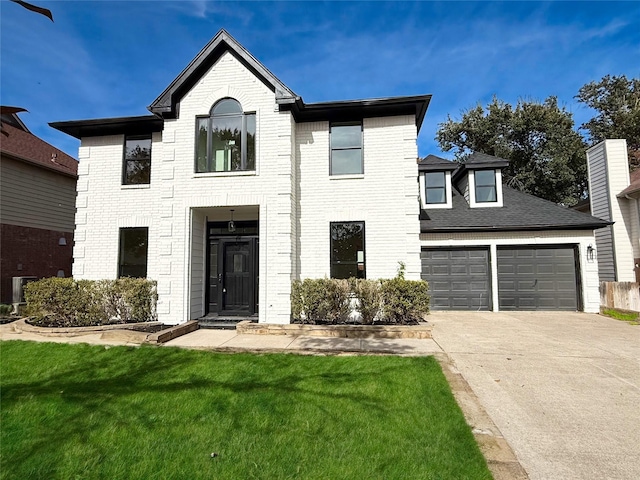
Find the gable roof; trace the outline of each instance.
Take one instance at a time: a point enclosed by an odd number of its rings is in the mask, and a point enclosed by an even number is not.
[[[221,29],[213,38],[196,56],[162,93],[154,100],[148,108],[151,112],[164,118],[176,118],[178,104],[181,99],[200,79],[204,74],[225,52],[229,52],[249,70],[276,94],[276,98],[288,102],[294,102],[297,96],[239,43],[225,30]]]
[[[431,154],[426,157],[418,161],[418,171],[452,171],[457,169],[460,165],[459,163],[452,161]]]
[[[604,227],[612,223],[581,212],[560,206],[554,203],[513,189],[503,185],[503,207],[493,208],[470,208],[461,192],[454,186],[452,193],[452,209],[438,209],[420,210],[420,224],[422,233],[441,232],[466,232],[553,230],[592,229]]]
[[[53,122],[49,125],[77,138],[88,136],[95,136],[115,134],[141,134],[136,132],[143,130],[147,133],[162,131],[164,119],[178,118],[180,101],[186,94],[224,53],[229,52],[243,65],[274,92],[276,103],[281,111],[290,111],[297,122],[327,121],[332,122],[359,121],[364,118],[405,115],[414,115],[416,127],[419,131],[427,111],[432,95],[403,96],[383,98],[307,103],[284,84],[241,45],[225,30],[221,29],[216,35],[158,97],[152,103],[148,108],[153,114],[148,116],[94,119],[73,121]]]
[[[75,177],[77,176],[78,163],[75,159],[31,133],[22,129],[9,124],[3,123],[2,128],[6,132],[0,135],[0,152],[14,159],[28,163],[67,175]]]
[[[479,152],[474,152],[462,163],[454,175],[453,181],[456,182],[465,172],[469,170],[492,169],[500,169],[509,165],[509,160],[508,160]]]

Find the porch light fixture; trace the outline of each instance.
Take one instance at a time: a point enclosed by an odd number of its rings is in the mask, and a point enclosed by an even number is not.
[[[587,260],[592,261],[594,260],[594,256],[595,250],[592,244],[588,244],[586,252],[587,256]]]
[[[231,214],[231,219],[228,223],[228,231],[232,233],[236,231],[236,226],[234,221],[233,218],[234,209],[232,209],[230,210]]]
[[[64,237],[60,237],[58,243],[59,246],[66,246],[67,244],[66,238]]]

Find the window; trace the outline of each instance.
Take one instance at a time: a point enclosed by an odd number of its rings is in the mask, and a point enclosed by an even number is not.
[[[148,229],[146,226],[139,228],[120,228],[120,235],[119,262],[119,277],[133,277],[144,278],[147,274]]]
[[[330,128],[331,159],[330,164],[330,175],[363,174],[362,135],[362,122],[358,123],[342,124],[332,124]]]
[[[496,179],[495,170],[476,170],[474,174],[475,188],[475,203],[497,202],[497,198]]]
[[[425,178],[426,204],[447,204],[446,195],[446,185],[445,172],[426,172]]]
[[[196,123],[197,130],[196,137],[196,172],[222,172],[255,170],[255,151],[256,117],[255,113],[244,113],[239,102],[230,98],[225,98],[216,103],[213,107],[208,117],[198,117]]]
[[[151,157],[151,136],[127,136],[125,139],[123,174],[122,185],[127,185],[150,184]]]
[[[353,277],[358,278],[366,278],[364,236],[364,222],[355,222],[341,223],[333,222],[330,224],[331,236],[331,278],[345,279]]]

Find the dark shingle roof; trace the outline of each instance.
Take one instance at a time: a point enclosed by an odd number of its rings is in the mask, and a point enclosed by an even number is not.
[[[425,233],[434,232],[496,231],[582,229],[591,229],[604,227],[611,223],[590,215],[560,206],[552,202],[503,186],[503,207],[470,208],[463,195],[455,187],[453,188],[452,209],[433,209],[421,210],[420,215],[421,232]]]
[[[457,169],[460,165],[459,163],[455,162],[433,155],[429,155],[424,158],[419,160],[418,165],[419,171],[452,171]]]

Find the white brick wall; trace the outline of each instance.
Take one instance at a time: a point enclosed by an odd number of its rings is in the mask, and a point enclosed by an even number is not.
[[[405,262],[407,278],[417,279],[420,275],[419,242],[419,198],[415,117],[411,116],[364,119],[363,137],[364,174],[333,178],[329,174],[329,122],[297,124],[296,141],[300,165],[299,206],[300,278],[330,277],[330,222],[347,221],[364,221],[366,269],[368,278],[386,278],[395,276],[399,261]]]
[[[600,304],[598,270],[597,260],[588,259],[586,252],[589,245],[595,246],[595,238],[591,230],[583,231],[551,231],[529,232],[504,232],[498,233],[480,232],[476,233],[426,234],[420,234],[421,243],[422,247],[437,247],[441,246],[460,247],[484,246],[490,249],[490,256],[492,279],[493,309],[497,312],[499,303],[498,298],[499,294],[497,276],[496,250],[497,246],[510,245],[578,245],[582,294],[585,312],[598,313]]]
[[[223,55],[181,101],[178,119],[165,121],[164,132],[153,136],[152,151],[151,184],[143,187],[125,187],[121,185],[124,136],[109,136],[83,139],[80,152],[82,174],[78,196],[76,221],[79,234],[75,249],[74,275],[78,278],[116,278],[120,226],[149,226],[148,277],[158,280],[159,300],[159,319],[166,323],[180,323],[202,313],[204,274],[203,262],[205,245],[203,231],[206,216],[216,212],[210,207],[222,207],[225,214],[233,207],[254,206],[260,217],[260,264],[261,280],[259,321],[280,323],[289,322],[291,265],[293,255],[292,240],[297,237],[290,214],[295,201],[291,180],[294,167],[291,143],[295,133],[290,114],[277,112],[274,93],[248,71],[229,53]],[[239,101],[245,111],[255,111],[257,121],[256,172],[251,174],[194,174],[195,120],[197,115],[207,115],[214,104],[223,97],[233,97]]]

